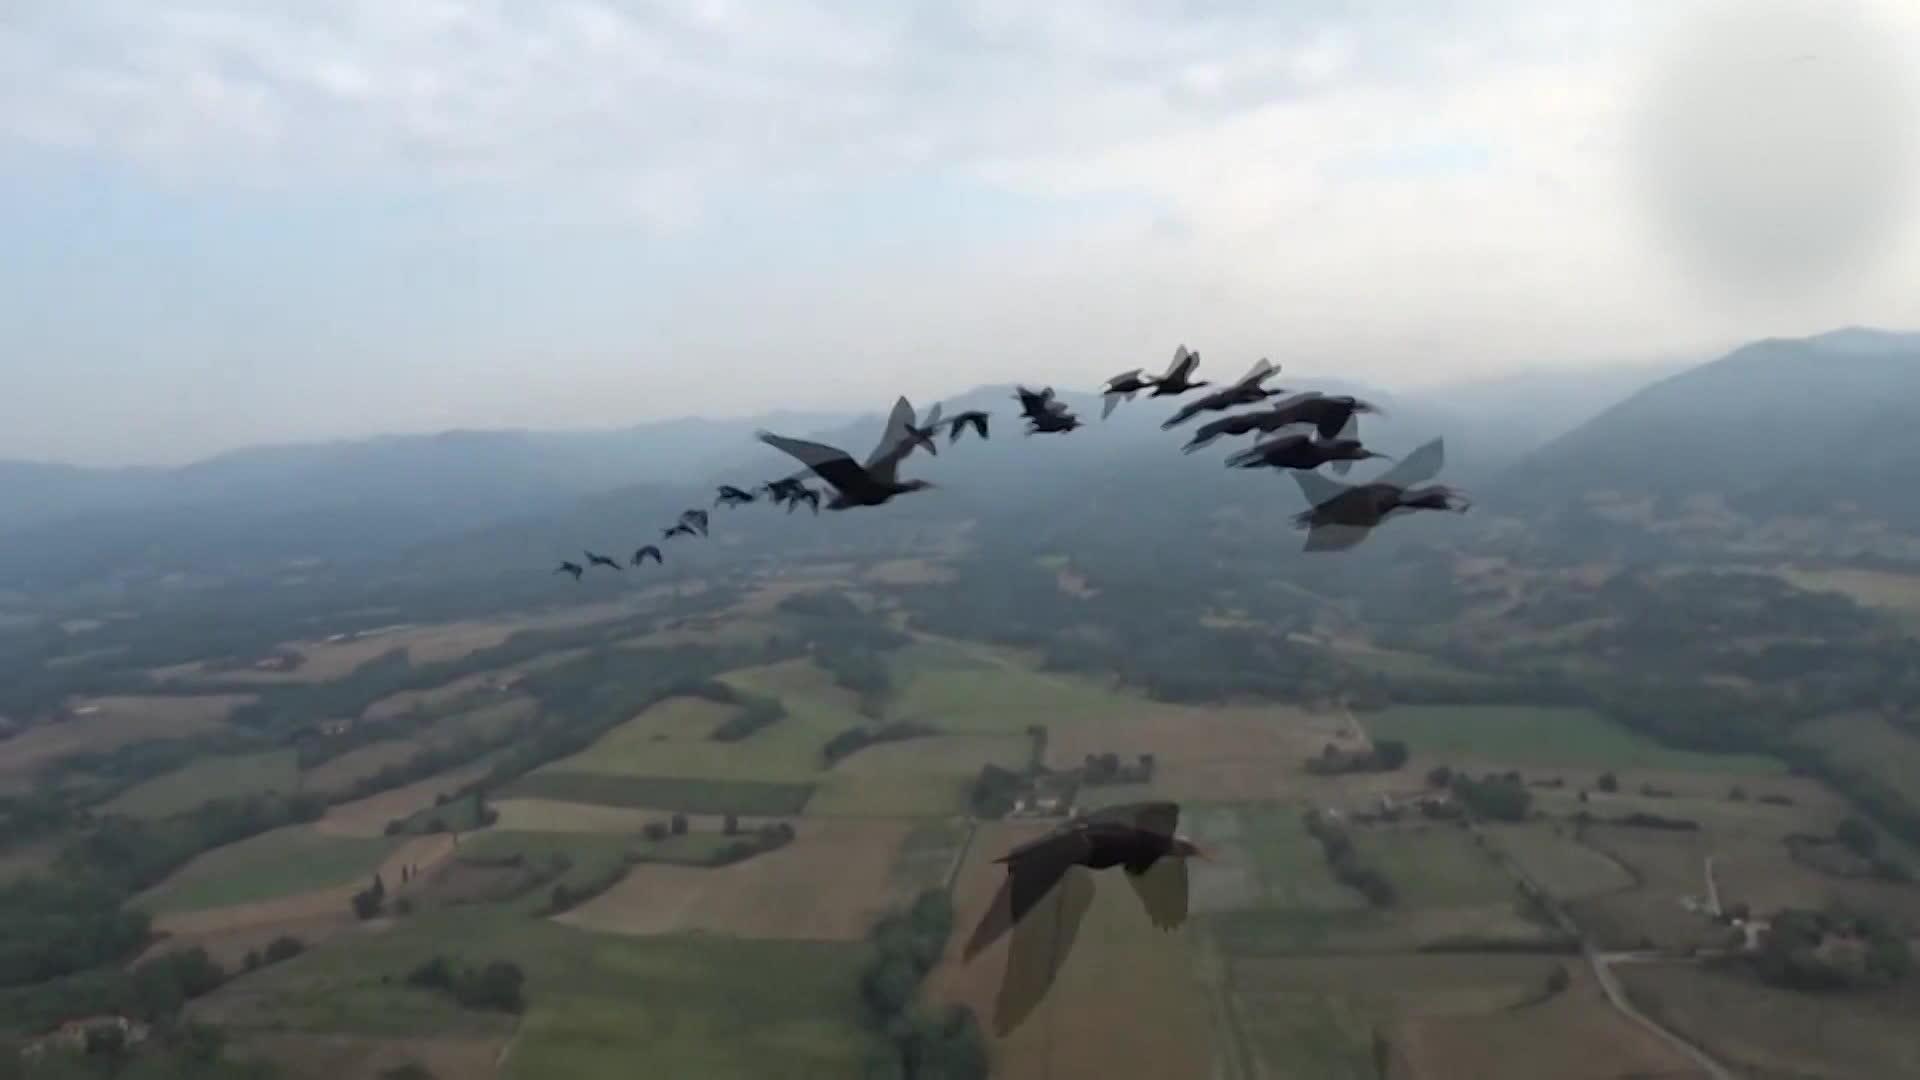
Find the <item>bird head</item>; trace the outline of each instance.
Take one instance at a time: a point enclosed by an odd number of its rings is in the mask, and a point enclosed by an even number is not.
[[[1211,855],[1192,840],[1184,836],[1177,835],[1172,839],[1171,854],[1180,857],[1190,857],[1211,860]]]

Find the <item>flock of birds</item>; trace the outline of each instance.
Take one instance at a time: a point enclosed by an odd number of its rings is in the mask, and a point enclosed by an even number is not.
[[[1265,385],[1280,369],[1263,358],[1240,379],[1188,400],[1160,426],[1170,431],[1205,413],[1257,406],[1201,424],[1182,450],[1189,454],[1223,438],[1258,434],[1260,440],[1226,458],[1228,468],[1291,470],[1310,506],[1294,520],[1309,532],[1305,550],[1335,550],[1353,546],[1388,517],[1419,510],[1465,511],[1472,504],[1462,492],[1430,481],[1439,472],[1444,450],[1437,438],[1370,483],[1351,485],[1327,479],[1314,471],[1324,464],[1343,476],[1355,461],[1388,457],[1365,448],[1357,436],[1358,416],[1382,411],[1355,396],[1306,391],[1270,403],[1287,391]],[[943,418],[938,404],[922,420],[904,397],[897,400],[878,445],[863,463],[838,446],[761,431],[758,439],[794,457],[805,469],[750,489],[721,484],[714,506],[738,507],[764,500],[792,512],[803,504],[817,516],[823,504],[831,511],[884,505],[895,497],[933,487],[929,480],[900,478],[899,467],[918,449],[936,456],[942,431],[951,445],[970,429],[982,440],[989,438],[990,414],[974,409]],[[1201,356],[1182,345],[1163,374],[1151,377],[1138,368],[1114,376],[1103,389],[1102,420],[1143,392],[1151,398],[1182,396],[1214,385],[1196,376]],[[1028,434],[1066,434],[1085,425],[1049,387],[1037,390],[1015,389]],[[662,530],[661,542],[708,535],[710,510],[696,507]],[[591,566],[623,571],[620,560],[587,550],[584,563],[564,560],[554,572],[580,580]],[[665,562],[661,544],[645,544],[632,553],[631,566]],[[807,485],[809,476],[825,483],[825,491]]]
[[[965,949],[968,960],[1010,930],[1014,935],[995,1028],[1003,1034],[1019,1023],[1051,983],[1091,896],[1088,872],[1121,866],[1155,925],[1168,929],[1184,921],[1187,911],[1187,858],[1206,856],[1198,846],[1174,830],[1180,811],[1175,803],[1150,801],[1080,814],[996,860],[1006,866],[1006,879]],[[1290,395],[1267,384],[1279,368],[1263,359],[1238,380],[1186,399],[1160,426],[1172,431],[1207,412],[1226,414],[1199,425],[1182,449],[1189,454],[1225,438],[1257,435],[1257,442],[1226,457],[1228,468],[1286,470],[1296,479],[1310,506],[1294,520],[1309,531],[1307,551],[1349,548],[1391,516],[1421,510],[1465,511],[1472,504],[1460,491],[1430,482],[1443,465],[1442,441],[1431,440],[1371,482],[1350,485],[1317,473],[1322,464],[1343,476],[1355,462],[1388,456],[1366,448],[1358,437],[1358,416],[1381,411],[1358,397],[1309,391]],[[863,463],[837,446],[760,431],[759,440],[795,458],[804,469],[750,489],[722,484],[713,505],[732,508],[760,502],[818,511],[882,506],[898,496],[930,488],[928,480],[901,478],[900,467],[918,449],[936,456],[941,432],[950,446],[970,429],[982,440],[989,438],[991,416],[975,409],[944,418],[938,404],[922,419],[904,397],[897,401],[878,445]],[[1103,390],[1102,421],[1137,396],[1177,398],[1214,385],[1195,376],[1201,357],[1181,346],[1164,373],[1151,377],[1138,368],[1112,377]],[[1028,434],[1067,434],[1085,425],[1051,390],[1021,387],[1015,393]],[[709,535],[710,509],[695,507],[662,531],[661,542]],[[619,560],[588,550],[585,565],[567,560],[555,572],[579,578],[592,566],[623,570]],[[661,544],[647,544],[634,551],[631,565],[665,561]]]

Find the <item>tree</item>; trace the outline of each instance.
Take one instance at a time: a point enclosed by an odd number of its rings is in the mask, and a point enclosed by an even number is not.
[[[688,830],[688,819],[684,813],[677,813],[672,816],[670,828],[672,835],[678,836],[685,835]]]
[[[737,816],[731,813],[724,815],[722,829],[723,835],[731,837],[737,835],[739,831],[739,824]]]
[[[1748,794],[1742,785],[1734,784],[1730,789],[1728,796],[1730,801],[1739,802],[1744,802],[1748,800]]]
[[[1877,848],[1878,838],[1871,826],[1858,817],[1850,816],[1843,819],[1835,829],[1835,838],[1838,842],[1863,858],[1870,859],[1874,857]]]
[[[303,952],[305,947],[301,939],[288,935],[282,935],[271,940],[265,949],[264,958],[266,963],[276,963],[293,958]]]
[[[1617,793],[1619,789],[1619,781],[1616,775],[1611,771],[1601,774],[1596,783],[1597,790],[1607,793]]]
[[[1381,771],[1393,771],[1403,767],[1409,755],[1407,744],[1402,740],[1387,739],[1377,741],[1374,745],[1373,751],[1374,767]]]
[[[1444,764],[1431,768],[1426,775],[1426,781],[1430,787],[1443,789],[1450,786],[1453,775],[1452,769]]]

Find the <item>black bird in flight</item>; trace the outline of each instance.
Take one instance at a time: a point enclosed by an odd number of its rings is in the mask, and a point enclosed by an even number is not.
[[[1262,384],[1280,370],[1263,358],[1258,362],[1237,382],[1205,395],[1185,405],[1160,426],[1167,431],[1204,411],[1223,411],[1234,406],[1257,404],[1282,392],[1278,389],[1266,389]]]
[[[1443,485],[1427,485],[1444,465],[1444,441],[1436,438],[1412,453],[1374,481],[1360,485],[1343,484],[1312,472],[1297,472],[1293,474],[1310,508],[1294,517],[1296,524],[1309,530],[1305,551],[1344,550],[1364,540],[1376,526],[1393,517],[1421,510],[1467,511],[1472,503],[1463,493]]]
[[[764,483],[758,490],[766,492],[771,501],[776,505],[786,502],[794,497],[804,486],[802,481],[796,476]]]
[[[924,449],[931,455],[937,456],[937,444],[935,440],[941,426],[941,415],[943,407],[940,403],[936,403],[929,412],[923,422],[918,423],[909,419],[903,424],[904,436],[909,439],[917,446]]]
[[[575,580],[579,581],[584,573],[584,568],[578,564],[571,561],[563,561],[553,572],[554,574],[567,573],[572,575]]]
[[[683,521],[662,530],[662,540],[669,540],[679,535],[693,536],[698,535],[691,525]]]
[[[1070,819],[1044,835],[1019,846],[995,861],[1007,866],[1007,876],[1000,891],[965,946],[964,957],[968,961],[1028,915],[1074,866],[1097,870],[1122,866],[1156,927],[1177,927],[1187,916],[1186,858],[1206,856],[1197,845],[1175,831],[1180,811],[1177,802],[1145,802],[1109,807]],[[1147,881],[1149,872],[1165,866],[1154,882]]]
[[[713,504],[717,507],[723,504],[731,506],[745,505],[756,501],[756,496],[752,493],[740,488],[730,485],[721,485],[718,490],[718,496]]]
[[[1346,395],[1327,395],[1317,392],[1306,392],[1287,399],[1272,407],[1272,414],[1284,418],[1290,423],[1306,423],[1314,425],[1321,439],[1357,439],[1359,431],[1357,416],[1362,413],[1379,414],[1383,411],[1369,402]],[[1332,467],[1336,473],[1344,474],[1351,466],[1351,462],[1343,459],[1334,462]]]
[[[1055,391],[1049,386],[1037,392],[1021,386],[1016,388],[1016,399],[1020,401],[1022,414],[1029,420],[1039,421],[1049,416],[1067,414],[1068,408],[1065,403],[1055,400]]]
[[[760,440],[796,458],[834,489],[834,496],[828,503],[828,509],[841,510],[858,506],[880,506],[898,495],[933,487],[930,482],[923,480],[898,480],[896,469],[916,444],[910,439],[901,439],[866,466],[856,463],[846,451],[823,443],[791,438],[762,431],[757,434]]]
[[[956,442],[964,428],[971,426],[982,440],[988,438],[989,413],[977,410],[968,410],[946,420],[949,428],[949,443]]]
[[[590,566],[605,566],[617,571],[624,570],[618,561],[606,556],[596,554],[590,551],[584,551]]]
[[[1388,456],[1365,449],[1359,441],[1350,439],[1318,440],[1308,435],[1294,434],[1266,440],[1228,457],[1225,464],[1234,468],[1269,468],[1311,470],[1329,462],[1340,461],[1357,461]]]
[[[1196,381],[1191,378],[1200,360],[1199,354],[1190,351],[1183,345],[1178,348],[1165,374],[1154,380],[1150,397],[1176,396],[1196,388],[1211,384],[1205,380]]]
[[[709,516],[707,510],[697,509],[689,509],[681,515],[679,521],[683,524],[689,525],[703,537],[708,535]]]
[[[820,496],[819,491],[802,486],[791,496],[787,503],[787,510],[789,514],[803,503],[809,506],[813,514],[817,516],[820,510]]]
[[[1191,453],[1208,445],[1222,436],[1235,436],[1256,432],[1268,434],[1299,422],[1270,409],[1227,416],[1201,425],[1191,440],[1183,446],[1183,452]]]
[[[1152,388],[1157,382],[1152,376],[1141,376],[1141,369],[1136,368],[1115,376],[1109,380],[1103,392],[1102,420],[1107,419],[1122,401],[1131,401],[1139,391]]]
[[[663,555],[660,547],[653,545],[644,545],[636,550],[631,564],[638,567],[644,564],[645,560],[649,557],[657,564],[663,563]]]
[[[1029,418],[1027,434],[1044,433],[1067,433],[1083,425],[1079,419],[1063,408],[1057,412],[1052,412]]]

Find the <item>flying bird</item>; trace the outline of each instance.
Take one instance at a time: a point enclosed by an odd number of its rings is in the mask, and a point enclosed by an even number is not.
[[[894,448],[862,467],[845,451],[827,444],[781,436],[764,430],[757,434],[760,440],[796,458],[834,489],[834,496],[828,503],[828,509],[841,510],[859,506],[880,506],[898,495],[933,487],[927,480],[897,480],[896,469],[915,444],[909,440],[900,440]]]
[[[820,495],[818,491],[810,488],[800,487],[789,499],[787,505],[787,513],[792,513],[794,509],[803,503],[809,506],[814,515],[818,515],[820,508]]]
[[[968,961],[1028,915],[1074,866],[1096,870],[1123,867],[1154,924],[1166,929],[1179,925],[1187,917],[1186,858],[1206,856],[1194,842],[1175,832],[1180,810],[1174,802],[1147,802],[1115,806],[1074,817],[1039,838],[1019,846],[994,861],[1007,866],[1007,878],[965,947],[964,956]],[[1165,864],[1165,869],[1151,884],[1162,888],[1146,888],[1148,874]]]
[[[553,572],[554,574],[567,573],[572,575],[575,580],[579,581],[584,573],[584,568],[578,564],[571,561],[563,561]]]
[[[904,425],[905,437],[911,440],[913,444],[924,449],[931,455],[937,456],[937,444],[935,440],[941,425],[942,404],[936,403],[923,421],[919,423],[909,420]]]
[[[637,567],[642,565],[649,556],[657,564],[663,563],[663,555],[661,549],[654,545],[645,545],[635,550],[631,564]]]
[[[1313,424],[1321,438],[1352,437],[1356,429],[1349,430],[1354,417],[1359,414],[1379,414],[1382,410],[1369,402],[1347,395],[1328,395],[1317,392],[1306,392],[1291,397],[1273,406],[1271,413],[1284,419],[1285,423]]]
[[[680,535],[693,536],[698,535],[693,527],[686,522],[682,521],[668,528],[662,530],[662,540],[669,540]]]
[[[1063,414],[1069,410],[1066,404],[1055,400],[1055,391],[1049,386],[1037,392],[1021,386],[1016,388],[1016,399],[1020,401],[1022,414],[1030,420],[1038,421],[1047,416]]]
[[[681,515],[679,521],[684,524],[689,525],[703,537],[708,535],[709,516],[707,510],[697,509],[689,509]]]
[[[590,551],[584,551],[590,566],[605,566],[617,571],[624,570],[618,561],[606,556],[596,554]]]
[[[1163,430],[1170,430],[1204,411],[1222,411],[1236,406],[1257,404],[1282,392],[1278,389],[1267,389],[1262,384],[1280,369],[1263,358],[1258,362],[1237,382],[1205,395],[1185,405],[1161,425]]]
[[[1182,344],[1177,349],[1166,373],[1153,381],[1154,385],[1149,397],[1176,396],[1196,388],[1211,384],[1205,380],[1196,381],[1191,378],[1200,360],[1199,354],[1191,352]]]
[[[753,493],[731,485],[721,485],[718,490],[718,496],[713,504],[717,507],[723,504],[731,506],[745,505],[756,501],[756,497]]]
[[[971,426],[982,440],[988,438],[989,413],[977,410],[970,410],[957,414],[946,421],[949,429],[949,443],[956,442],[964,428]]]
[[[1256,432],[1268,434],[1299,422],[1272,410],[1261,410],[1228,416],[1201,425],[1191,440],[1183,446],[1183,452],[1191,453],[1208,445],[1222,436],[1236,436]]]
[[[1141,376],[1142,369],[1136,368],[1115,376],[1109,380],[1103,392],[1102,420],[1107,419],[1122,401],[1131,401],[1139,391],[1152,388],[1156,381],[1152,376]]]
[[[1444,464],[1444,442],[1437,438],[1414,451],[1373,482],[1350,486],[1311,472],[1294,472],[1294,477],[1309,504],[1309,509],[1295,516],[1295,524],[1310,530],[1304,551],[1341,550],[1355,546],[1387,519],[1420,510],[1444,510],[1463,513],[1472,506],[1465,494],[1443,485],[1428,485]]]
[[[1082,426],[1081,421],[1063,408],[1057,412],[1052,412],[1029,418],[1027,434],[1044,433],[1066,433]]]
[[[1388,456],[1365,449],[1359,441],[1349,439],[1317,440],[1308,435],[1294,434],[1266,440],[1228,457],[1226,463],[1231,468],[1270,468],[1310,470],[1332,461],[1357,461]]]
[[[804,487],[803,482],[796,476],[764,483],[758,490],[765,492],[774,504],[778,505],[795,497]]]

